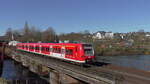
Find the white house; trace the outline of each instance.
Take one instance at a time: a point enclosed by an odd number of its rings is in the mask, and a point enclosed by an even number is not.
[[[105,38],[113,38],[114,37],[114,33],[110,32],[106,32],[105,34]]]
[[[19,43],[21,42],[16,41],[11,41],[7,44],[10,46],[16,46],[18,42]]]
[[[150,34],[147,34],[144,36],[149,37],[150,37]]]
[[[93,36],[94,39],[100,39],[109,38],[113,38],[114,37],[114,33],[111,32],[99,31],[93,34]]]

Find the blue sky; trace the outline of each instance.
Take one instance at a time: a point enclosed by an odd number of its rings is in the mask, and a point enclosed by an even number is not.
[[[136,31],[140,29],[144,29],[146,31],[150,31],[150,0],[0,0],[0,35],[4,34],[7,28],[18,29],[23,28],[25,21],[29,21],[28,22],[30,26],[35,26],[42,29],[43,30],[49,27],[53,27],[56,31],[58,33],[79,32],[79,31],[88,30],[92,32],[100,31],[105,30],[103,31],[122,32],[129,32]]]

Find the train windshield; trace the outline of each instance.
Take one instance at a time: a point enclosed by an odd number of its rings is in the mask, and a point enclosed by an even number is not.
[[[84,52],[85,56],[93,56],[94,54],[93,46],[90,44],[83,44]]]

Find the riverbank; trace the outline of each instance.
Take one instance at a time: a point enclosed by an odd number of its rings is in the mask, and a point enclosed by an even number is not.
[[[128,56],[141,55],[150,55],[150,50],[149,49],[139,48],[129,48],[131,47],[125,48],[121,48],[117,47],[119,48],[103,48],[95,50],[95,55],[98,56]]]

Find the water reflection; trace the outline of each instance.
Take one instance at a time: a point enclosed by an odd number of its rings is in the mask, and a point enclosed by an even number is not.
[[[16,83],[14,82],[21,82],[21,84],[48,84],[48,82],[42,79],[37,75],[31,72],[26,68],[24,67],[20,64],[10,59],[6,59],[8,60],[5,60],[3,64],[5,65],[3,67],[2,78],[4,78],[8,80],[13,80],[14,84]]]
[[[150,71],[150,60],[149,62],[150,58],[150,55],[137,55],[133,56],[101,56],[97,57],[97,60],[101,62],[105,62],[110,63],[121,66],[130,67],[139,69],[144,70]]]

